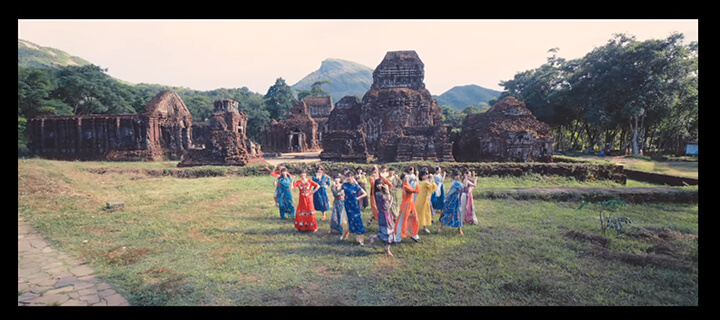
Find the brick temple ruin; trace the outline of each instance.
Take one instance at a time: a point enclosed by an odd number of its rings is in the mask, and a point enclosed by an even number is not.
[[[283,121],[278,122],[274,118],[271,122],[270,127],[266,134],[263,146],[265,152],[311,152],[320,150],[320,146],[318,140],[318,124],[309,113],[307,105],[304,101],[295,100],[290,111],[290,116]]]
[[[44,158],[67,160],[108,160],[123,161],[181,159],[191,145],[192,117],[181,98],[171,90],[159,92],[145,107],[145,113],[138,114],[103,115],[99,114],[79,115],[58,115],[40,116],[28,120],[29,149],[34,154]]]
[[[487,112],[467,115],[463,122],[462,129],[457,144],[458,152],[454,155],[458,161],[467,162],[552,162],[554,140],[551,135],[551,128],[545,123],[537,120],[522,102],[513,97],[506,97],[492,106]]]
[[[248,117],[245,113],[238,111],[238,102],[228,99],[215,101],[213,113],[207,122],[193,124],[192,136],[193,146],[188,150],[183,160],[179,163],[177,167],[186,167],[208,165],[237,166],[244,166],[250,164],[265,162],[259,145],[247,138],[246,129]]]
[[[425,87],[424,80],[424,65],[415,51],[391,51],[386,54],[383,60],[373,72],[373,84],[363,97],[359,107],[359,124],[356,129],[364,137],[368,152],[375,155],[379,162],[390,162],[423,160],[453,162],[452,143],[448,140],[450,127],[442,125],[442,114],[437,102]],[[346,131],[354,129],[344,124],[335,124],[332,113],[329,120],[329,130],[326,134],[323,143],[325,149],[335,148],[344,140],[353,139],[352,145],[361,144],[360,139],[351,137]],[[345,161],[341,156],[342,152],[324,152],[326,153],[323,160],[332,161]],[[336,107],[333,113],[338,112],[342,108]],[[344,121],[342,117],[336,117],[337,121]],[[343,130],[332,130],[337,127]]]
[[[315,120],[318,126],[317,134],[317,138],[318,142],[322,142],[323,136],[328,130],[328,120],[331,113],[335,106],[330,96],[323,97],[305,97],[303,100],[307,106],[308,112],[313,120]]]
[[[364,133],[361,124],[361,102],[359,98],[352,96],[345,96],[337,103],[328,120],[328,128],[322,143],[323,150],[319,156],[322,161],[331,161],[352,162],[367,163],[370,158]]]

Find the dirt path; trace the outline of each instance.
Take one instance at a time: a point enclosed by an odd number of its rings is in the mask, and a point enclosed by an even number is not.
[[[319,156],[320,152],[307,152],[305,153],[282,153],[280,157],[265,157],[265,159],[268,163],[268,164],[272,166],[276,165],[280,163],[295,162],[315,162],[320,161]]]

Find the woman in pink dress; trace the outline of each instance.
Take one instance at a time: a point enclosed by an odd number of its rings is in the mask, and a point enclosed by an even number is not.
[[[293,188],[299,188],[299,201],[296,209],[294,225],[297,230],[302,231],[309,231],[316,232],[318,227],[314,212],[315,212],[313,201],[313,194],[318,190],[319,186],[317,183],[307,178],[306,170],[302,170],[300,179],[294,183]]]
[[[467,224],[477,225],[478,221],[476,216],[472,192],[473,188],[476,186],[477,180],[477,176],[476,178],[470,170],[466,170],[464,174],[463,183],[464,186],[462,195],[461,196],[461,211],[464,223]]]

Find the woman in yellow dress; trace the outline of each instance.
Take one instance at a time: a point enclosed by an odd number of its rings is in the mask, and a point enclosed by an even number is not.
[[[437,186],[429,173],[422,171],[419,177],[417,200],[416,198],[416,209],[418,214],[419,226],[426,234],[431,232],[426,228],[431,225],[432,217],[431,195],[435,192]]]

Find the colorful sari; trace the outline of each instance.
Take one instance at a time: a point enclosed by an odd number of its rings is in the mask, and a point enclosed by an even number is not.
[[[442,210],[444,205],[445,197],[445,190],[442,175],[435,174],[433,177],[436,185],[438,186],[431,196],[431,202],[433,211],[432,213],[434,216],[434,210]]]
[[[345,210],[345,194],[342,185],[337,188],[334,186],[331,187],[331,191],[333,195],[334,199],[332,208],[332,212],[330,218],[330,229],[339,233],[343,235],[343,228],[347,229],[347,216]]]
[[[418,188],[412,188],[409,183],[403,183],[403,193],[401,207],[396,223],[394,231],[395,235],[395,242],[401,242],[402,238],[418,236],[419,226],[417,213],[414,202],[414,197],[412,197],[418,193]]]
[[[280,176],[281,170],[274,170],[276,171],[271,171],[270,174],[272,176],[276,179]],[[277,204],[278,202],[279,186],[278,188],[276,183],[276,188],[274,194],[274,199]],[[292,179],[293,179],[293,176],[290,174],[287,175]]]
[[[375,197],[378,210],[378,238],[388,244],[395,242],[395,238],[394,229],[395,225],[394,218],[394,214],[392,211],[392,197],[390,194],[386,194],[382,192],[376,192]]]
[[[365,229],[363,223],[359,203],[357,197],[360,190],[360,186],[356,183],[351,184],[346,182],[342,185],[345,195],[345,211],[347,215],[349,231],[354,234],[361,235],[365,233]]]
[[[299,188],[299,202],[298,202],[294,224],[296,229],[302,231],[316,231],[318,226],[317,225],[312,198],[312,187],[318,187],[318,184],[311,180],[304,182],[300,181],[295,182],[293,186]]]
[[[418,192],[416,202],[416,207],[418,218],[418,222],[420,227],[426,227],[431,225],[432,217],[432,210],[430,197],[434,192],[437,187],[433,180],[428,181],[420,181],[418,187]]]
[[[456,180],[453,180],[451,187],[446,196],[444,205],[440,220],[441,223],[446,226],[456,228],[462,227],[463,223],[462,217],[460,212],[462,206],[461,201],[461,195],[463,192],[463,184]]]
[[[330,205],[326,187],[330,185],[330,179],[327,175],[323,175],[318,179],[315,175],[311,180],[318,184],[319,190],[313,194],[313,200],[314,210],[324,212],[330,210]]]
[[[475,186],[473,182],[466,181],[466,185],[463,190],[460,202],[461,208],[461,213],[464,223],[476,225],[478,222],[475,211],[473,198],[472,191]]]
[[[276,179],[276,191],[278,206],[280,214],[280,219],[285,219],[286,214],[287,215],[292,218],[295,214],[295,209],[293,203],[291,189],[290,191],[292,179],[289,177],[284,178],[280,177]]]

